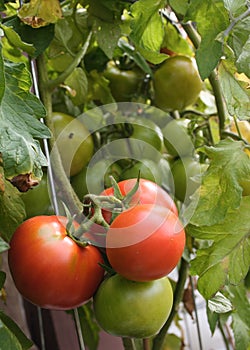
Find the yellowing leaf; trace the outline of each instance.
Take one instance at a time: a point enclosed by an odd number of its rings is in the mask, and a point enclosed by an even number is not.
[[[37,28],[48,25],[48,24],[57,22],[58,19],[62,18],[62,13],[59,0],[32,0],[28,3],[23,5],[19,11],[18,17],[25,23],[33,27],[33,28]]]

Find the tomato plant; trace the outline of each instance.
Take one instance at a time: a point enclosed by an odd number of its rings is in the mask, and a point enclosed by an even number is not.
[[[154,281],[143,283],[130,281],[117,274],[108,278],[103,281],[94,297],[94,310],[97,321],[104,330],[109,333],[117,336],[139,338],[146,338],[157,334],[167,319],[171,310],[173,302],[173,295],[171,285],[167,277]]]
[[[182,224],[176,215],[168,208],[155,205],[143,204],[145,205],[138,205],[128,210],[123,212],[114,219],[107,232],[106,245],[107,256],[111,265],[116,272],[128,279],[136,281],[148,281],[160,278],[170,273],[177,265],[182,255],[185,245],[185,232]]]
[[[138,68],[130,69],[121,69],[113,62],[109,62],[105,71],[104,70],[104,75],[109,81],[109,85],[113,96],[117,102],[124,102],[129,101],[138,94],[138,92],[143,80],[143,73]]]
[[[180,215],[188,237],[185,252],[174,272],[174,305],[167,321],[152,339],[135,340],[127,337],[122,339],[125,350],[159,350],[172,345],[169,327],[175,322],[174,332],[180,346],[189,343],[190,348],[196,349],[194,323],[209,328],[198,333],[199,347],[219,348],[247,350],[249,342],[249,306],[247,285],[250,260],[248,252],[249,242],[250,170],[248,130],[250,117],[249,110],[249,1],[209,1],[176,1],[124,0],[99,2],[95,0],[82,1],[35,0],[31,1],[0,1],[0,254],[4,253],[15,231],[29,215],[36,216],[35,208],[44,201],[38,197],[33,206],[34,212],[30,214],[22,198],[35,194],[43,185],[43,172],[48,172],[52,202],[48,212],[75,217],[85,230],[79,240],[92,235],[92,219],[97,221],[96,244],[103,243],[108,225],[119,218],[120,209],[123,215],[144,203],[153,203]],[[113,216],[105,210],[89,205],[88,198],[95,200],[102,189],[110,185],[102,166],[93,164],[96,159],[118,165],[128,182],[133,175],[131,165],[143,161],[153,173],[161,172],[160,188],[152,192],[145,187],[141,192],[142,182],[130,205],[125,199],[102,198],[105,209],[119,204]],[[6,304],[0,312],[1,333],[0,348],[8,347],[14,350],[27,349],[31,344],[8,317],[23,321],[25,330],[28,310],[12,299],[12,281],[4,264],[0,276],[0,293],[3,298],[6,294]],[[106,343],[107,337],[99,337],[92,308],[93,299],[77,309],[84,330],[79,343],[92,350],[117,347]],[[81,331],[75,332],[75,324],[72,319],[72,328],[61,323],[60,315],[55,314],[52,323],[60,322],[60,334],[81,337]],[[32,339],[42,339],[41,328],[35,321],[28,328]],[[203,299],[207,316],[205,321],[197,310],[197,294]],[[50,329],[48,339],[53,332],[59,340],[58,327],[48,327],[44,318],[45,330]],[[109,271],[109,267],[104,243],[101,248],[102,256]],[[64,116],[53,125],[54,114],[56,110]],[[86,189],[84,172],[91,169],[88,184]],[[79,174],[82,195],[76,187],[75,182]],[[207,337],[210,328],[213,334],[221,333],[222,337]],[[75,280],[65,295],[75,292]],[[38,261],[33,259],[26,277]],[[185,336],[190,325],[191,340]],[[68,281],[59,269],[61,280]],[[109,67],[116,74],[108,76]],[[178,321],[184,316],[188,323]],[[47,249],[39,261],[48,255]],[[57,133],[58,124],[63,131]],[[97,214],[103,213],[107,221]],[[49,346],[56,350],[58,344]],[[44,348],[38,341],[37,348]],[[86,211],[93,217],[85,216]],[[230,126],[233,119],[235,127]],[[217,345],[218,338],[223,340]]]
[[[93,154],[94,150],[94,146],[92,137],[86,127],[77,119],[67,114],[59,112],[54,112],[52,119],[56,139],[56,143],[60,153],[65,170],[72,176],[77,174],[86,165],[87,165]]]
[[[81,247],[68,236],[66,230],[66,218],[54,216],[36,216],[25,221],[18,227],[13,236],[10,243],[10,249],[8,253],[9,266],[14,281],[17,288],[22,295],[31,302],[44,308],[53,309],[60,309],[64,310],[73,308],[81,305],[90,299],[96,290],[103,277],[104,269],[98,264],[103,261],[100,253],[96,247],[92,246]]]
[[[182,110],[186,107],[193,104],[197,99],[202,88],[202,82],[199,76],[199,74],[192,61],[189,57],[179,55],[173,56],[166,59],[162,64],[155,72],[153,81],[154,85],[155,97],[154,101],[156,106],[164,110]]]

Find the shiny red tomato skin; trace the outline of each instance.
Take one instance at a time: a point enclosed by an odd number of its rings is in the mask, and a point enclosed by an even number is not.
[[[155,183],[149,180],[141,178],[139,183],[139,187],[136,193],[133,197],[130,205],[131,207],[138,204],[156,204],[165,207],[169,209],[177,215],[178,215],[178,210],[173,199],[165,190]],[[135,185],[137,180],[136,178],[132,178],[117,182],[122,195],[126,195]],[[112,186],[102,192],[102,195],[110,196],[114,194],[114,190]],[[111,214],[112,213],[104,211],[104,217],[107,222],[110,222]]]
[[[32,303],[41,307],[49,309],[65,310],[77,307],[89,300],[93,295],[103,278],[104,271],[98,262],[103,262],[102,257],[99,251],[96,247],[92,246],[81,247],[68,236],[65,227],[67,218],[58,216],[38,216],[27,220],[20,225],[15,232],[11,240],[8,255],[9,266],[15,284],[19,292],[28,300]]]
[[[160,278],[169,274],[177,265],[182,255],[185,245],[185,233],[184,228],[178,217],[170,209],[154,205],[147,204],[143,205],[138,205],[120,214],[113,220],[107,233],[106,242],[106,250],[108,259],[111,265],[117,273],[130,280],[145,282]]]

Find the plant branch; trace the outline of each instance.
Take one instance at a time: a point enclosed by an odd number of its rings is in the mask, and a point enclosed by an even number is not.
[[[244,19],[250,15],[250,4],[248,1],[247,3],[247,7],[248,7],[246,11],[241,14],[237,17],[236,18],[232,18],[232,22],[230,24],[226,29],[224,32],[224,36],[226,39],[236,24]]]
[[[124,350],[136,350],[136,346],[133,338],[126,338],[128,337],[124,338],[126,337],[122,338],[122,339]]]
[[[215,100],[219,119],[220,129],[220,135],[224,129],[226,116],[226,111],[223,96],[220,85],[218,79],[216,70],[213,70],[208,78],[214,93]],[[183,23],[183,27],[188,35],[193,44],[196,49],[199,47],[200,43],[200,37],[199,35],[193,26],[191,22]]]
[[[55,79],[53,80],[47,80],[45,83],[45,87],[52,90],[56,87],[63,83],[65,80],[74,70],[80,63],[86,52],[89,46],[90,41],[92,34],[92,32],[90,32],[85,42],[85,43],[80,50],[79,50],[74,59],[71,63],[64,71],[64,72]]]
[[[45,121],[47,126],[52,131],[52,136],[49,141],[50,141],[50,149],[54,151],[50,153],[52,168],[53,173],[56,187],[71,213],[79,215],[82,211],[82,205],[74,191],[64,170],[59,152],[53,134],[54,129],[52,121],[52,107],[51,90],[46,86],[48,81],[46,65],[45,60],[43,54],[37,58],[37,65],[39,80],[38,78],[39,90],[41,95],[41,99],[44,105],[47,112],[47,116]]]
[[[163,349],[164,341],[165,341],[165,337],[170,326],[174,318],[178,311],[178,307],[180,302],[181,302],[183,295],[184,288],[188,273],[189,263],[185,260],[182,257],[179,272],[179,277],[175,287],[173,305],[170,315],[166,322],[156,337],[154,338],[153,343],[153,350],[159,350]]]
[[[151,348],[150,343],[150,339],[148,338],[144,338],[143,341],[143,350],[150,350]]]

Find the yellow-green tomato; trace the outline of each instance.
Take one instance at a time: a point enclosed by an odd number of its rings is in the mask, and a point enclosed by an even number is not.
[[[192,142],[191,138],[188,132],[185,119],[173,119],[163,128],[162,132],[164,137],[164,144],[169,155],[175,157],[179,156],[180,157],[190,155],[192,155],[194,151],[194,146]]]
[[[58,149],[60,153],[63,165],[67,175],[73,176],[80,172],[83,167],[87,165],[91,158],[93,154],[94,150],[94,144],[93,139],[91,135],[85,125],[76,118],[64,113],[58,112],[54,112],[52,116],[52,120],[55,134],[56,142]]]
[[[198,72],[192,61],[189,57],[181,55],[175,55],[177,56],[172,56],[166,59],[159,68],[155,71],[153,81],[155,97],[154,103],[158,107],[166,111],[174,110],[178,110],[180,111],[195,103],[199,95],[203,85]]]
[[[117,274],[103,281],[94,296],[93,303],[96,319],[102,329],[111,334],[117,336],[125,337],[142,338],[150,337],[158,333],[168,318],[173,304],[173,294],[171,285],[169,279],[166,277],[148,282],[137,282],[126,279]]]

